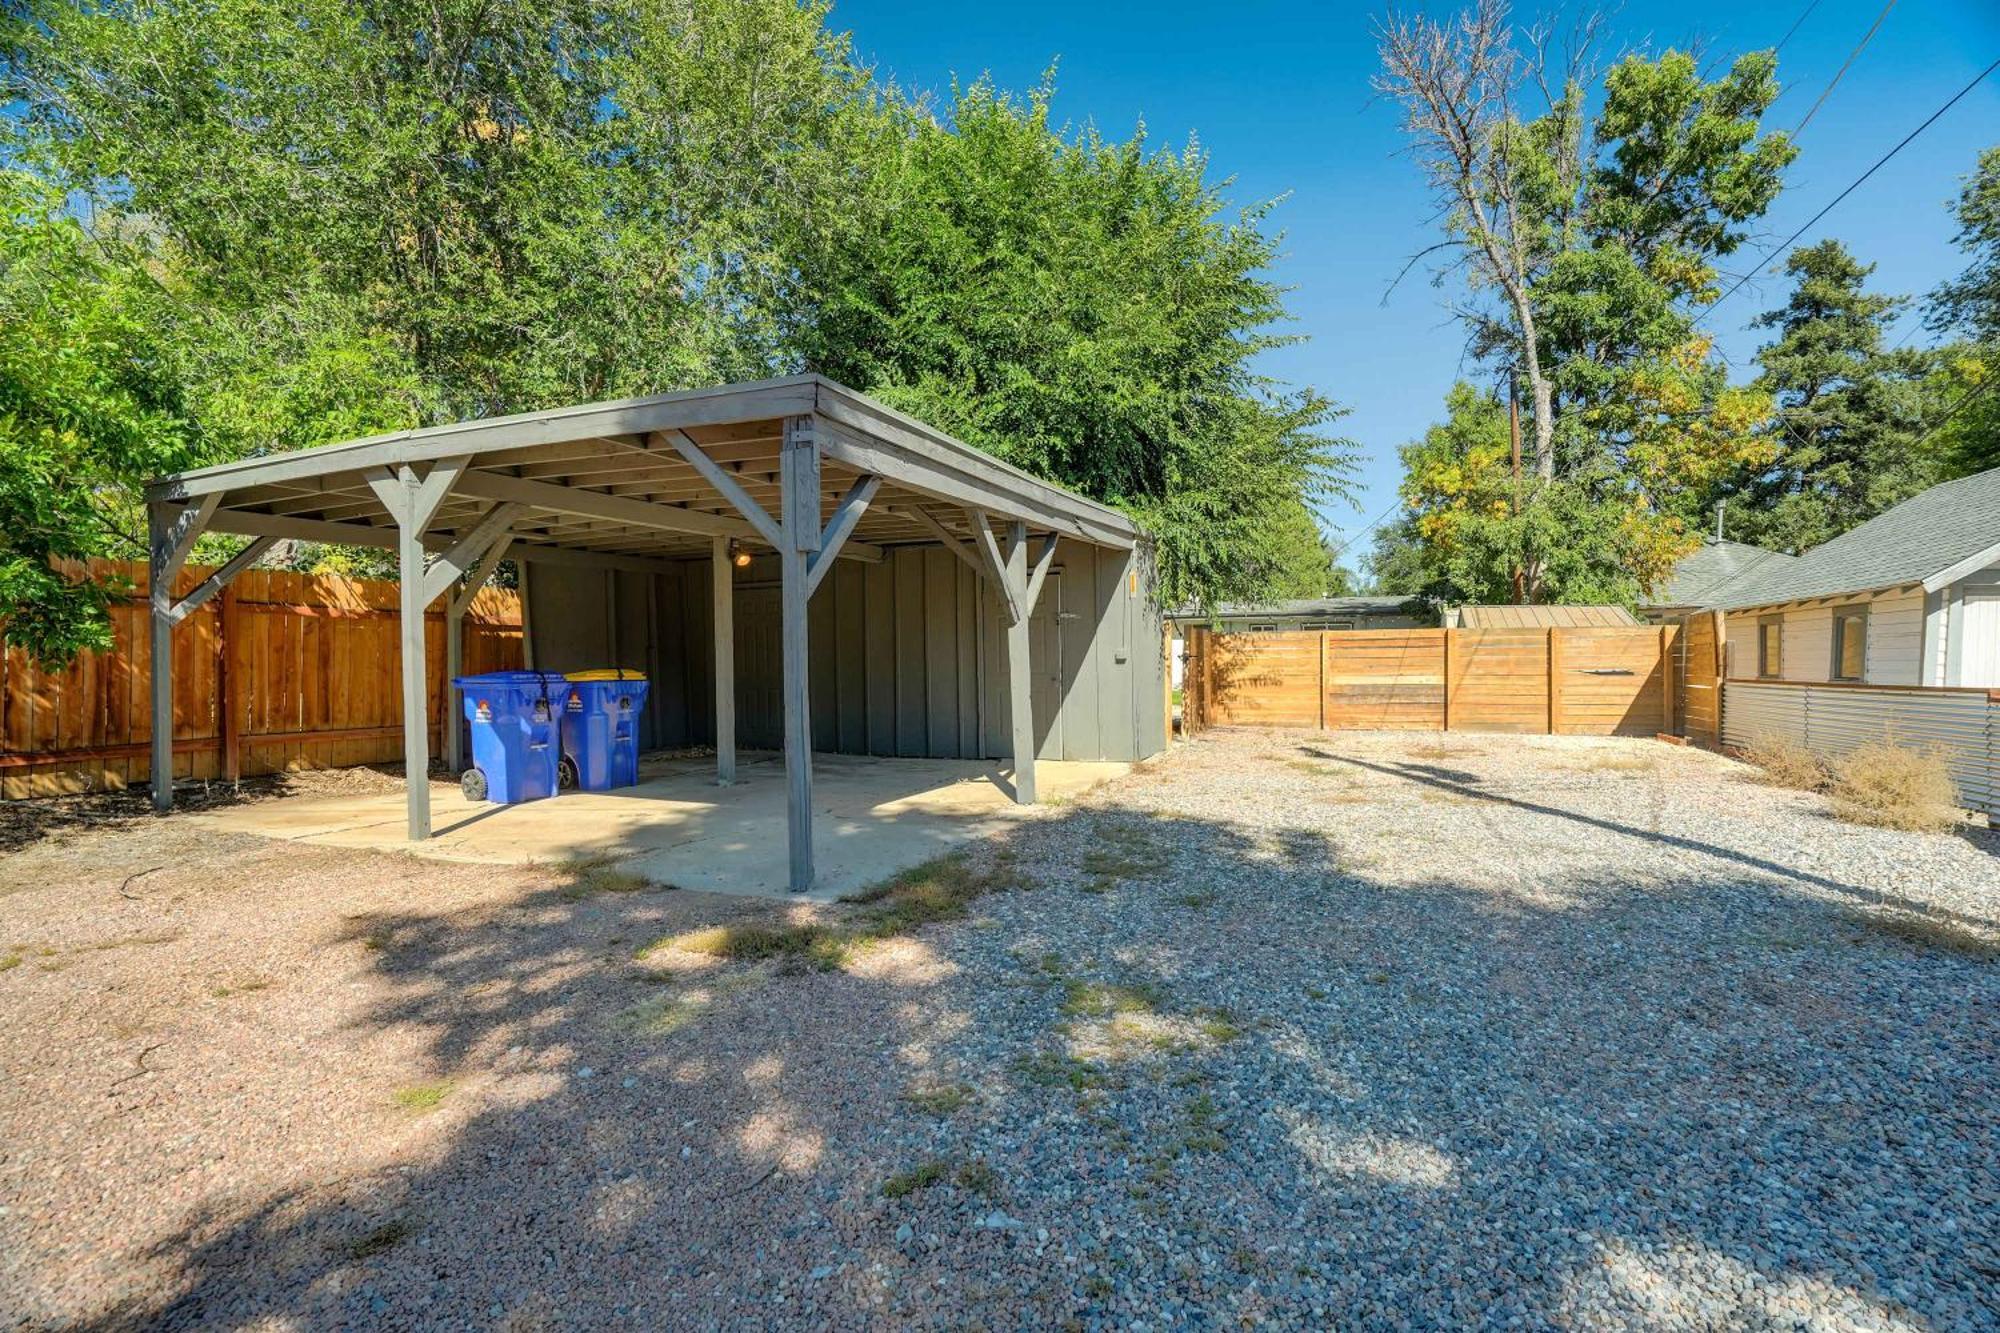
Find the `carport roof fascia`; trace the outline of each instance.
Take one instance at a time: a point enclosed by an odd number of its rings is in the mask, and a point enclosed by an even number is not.
[[[1015,493],[1038,508],[1062,511],[1075,525],[1071,534],[1104,544],[1131,547],[1141,534],[1126,514],[1043,480],[860,393],[816,374],[796,376],[425,427],[190,470],[150,480],[144,489],[147,501],[175,501],[277,483],[295,483],[368,469],[470,456],[477,467],[479,455],[599,438],[817,414],[839,432],[851,433],[940,475],[957,478],[992,494]]]

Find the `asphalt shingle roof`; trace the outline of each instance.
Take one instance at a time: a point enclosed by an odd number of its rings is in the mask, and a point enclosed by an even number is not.
[[[1919,583],[1954,565],[2000,545],[2000,467],[1933,487],[1792,560],[1761,561],[1731,582],[1711,590],[1704,604],[1725,610],[1797,601]]]
[[[1658,607],[1705,606],[1730,584],[1748,575],[1764,563],[1772,561],[1788,563],[1796,558],[1788,554],[1733,541],[1709,539],[1702,547],[1679,562],[1667,584],[1644,604]]]

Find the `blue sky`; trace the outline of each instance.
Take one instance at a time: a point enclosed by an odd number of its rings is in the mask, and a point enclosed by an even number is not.
[[[1321,516],[1338,540],[1354,536],[1395,500],[1398,446],[1430,423],[1460,366],[1461,335],[1446,319],[1441,293],[1416,273],[1383,298],[1406,257],[1432,239],[1427,198],[1400,145],[1392,109],[1371,99],[1373,6],[1237,0],[1230,4],[1101,5],[1024,0],[1006,4],[940,6],[932,0],[837,0],[831,24],[852,34],[857,50],[905,86],[936,89],[989,72],[1003,87],[1029,88],[1052,60],[1060,60],[1057,116],[1125,138],[1142,115],[1157,143],[1177,145],[1196,132],[1240,202],[1286,196],[1272,223],[1287,236],[1277,278],[1295,289],[1288,301],[1305,344],[1269,354],[1264,369],[1294,383],[1311,383],[1352,410],[1339,427],[1363,452],[1355,505],[1332,504]],[[1746,260],[1790,234],[2000,53],[2000,5],[1991,0],[1900,0],[1800,138],[1801,154]],[[2000,75],[1996,73],[1878,172],[1799,243],[1836,235],[1877,268],[1878,289],[1918,294],[1961,267],[1945,208],[1981,147],[2000,142]],[[1786,0],[1779,4],[1632,1],[1612,18],[1613,46],[1665,48],[1698,40],[1718,54],[1772,46],[1805,14],[1780,56],[1781,94],[1771,123],[1795,126],[1882,11],[1882,0]],[[1725,357],[1744,368],[1761,340],[1747,321],[1782,298],[1783,282],[1773,275],[1750,282],[1709,317]],[[1350,565],[1368,544],[1363,536],[1347,554]]]

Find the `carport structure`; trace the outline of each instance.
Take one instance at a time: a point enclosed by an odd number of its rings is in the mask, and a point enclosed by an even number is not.
[[[1033,477],[841,385],[810,375],[418,429],[190,471],[150,482],[153,803],[163,812],[172,806],[171,636],[177,623],[283,538],[396,550],[401,580],[401,673],[409,839],[430,837],[424,609],[445,595],[448,671],[456,674],[464,609],[502,560],[679,577],[695,559],[710,563],[713,723],[719,783],[732,782],[736,763],[735,570],[739,554],[774,554],[779,594],[783,733],[792,889],[806,891],[813,883],[808,603],[838,560],[880,564],[902,546],[941,545],[973,569],[1000,621],[1014,800],[1034,803],[1036,740],[1029,627],[1062,543],[1110,553],[1126,594],[1138,594],[1140,534],[1124,514]],[[177,602],[170,592],[195,540],[205,530],[252,537],[243,551]],[[447,701],[447,755],[458,761],[458,709]]]

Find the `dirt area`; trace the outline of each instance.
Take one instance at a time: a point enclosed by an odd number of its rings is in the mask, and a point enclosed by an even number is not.
[[[1989,833],[1904,834],[1837,823],[1819,798],[1758,785],[1728,760],[1647,741],[1221,732],[978,845],[950,882],[991,890],[969,905],[916,893],[897,909],[792,907],[660,889],[612,865],[489,867],[213,833],[188,819],[95,807],[20,835],[0,874],[0,1324],[22,1327],[711,1327],[1332,1325],[1941,1328],[2000,1323],[1992,1210],[2000,1191],[2000,843]]]

